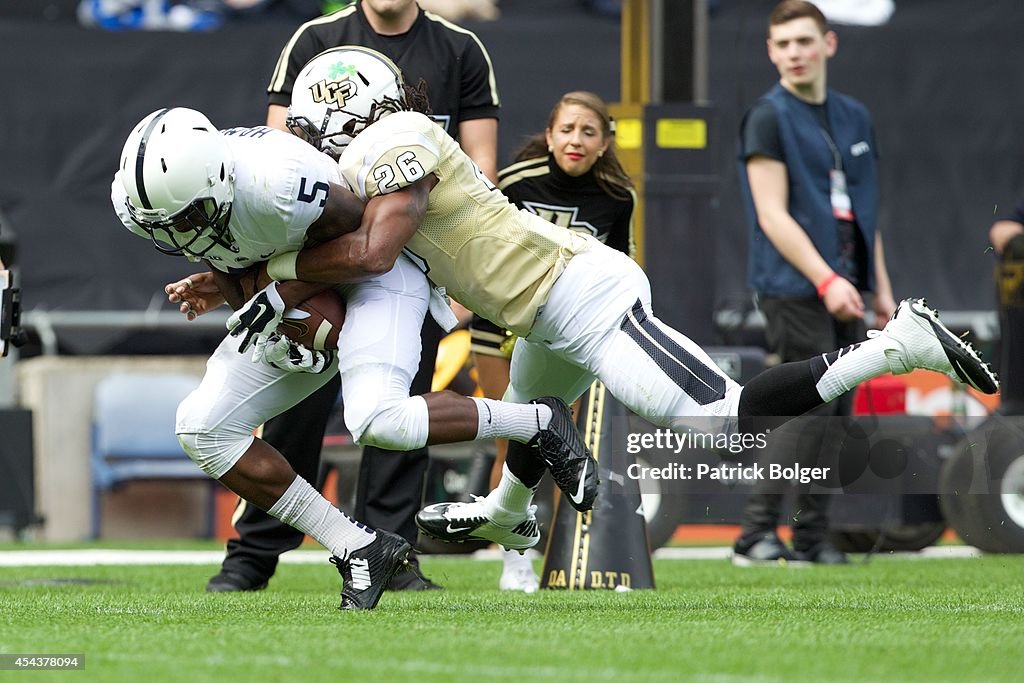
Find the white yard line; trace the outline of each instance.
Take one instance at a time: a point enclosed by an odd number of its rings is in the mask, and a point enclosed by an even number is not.
[[[929,547],[919,552],[901,552],[897,553],[883,552],[878,553],[876,557],[897,557],[901,559],[930,559],[978,557],[984,553],[972,546],[950,545]],[[654,553],[654,559],[706,560],[729,559],[732,555],[732,547],[681,548],[675,547],[657,549]]]
[[[225,556],[222,551],[81,549],[77,550],[12,550],[0,551],[0,567],[56,566],[137,565],[219,565]],[[694,560],[719,560],[728,559],[732,552],[730,547],[688,547],[684,548],[662,548],[654,552],[655,559]],[[946,545],[929,547],[918,553],[880,553],[878,557],[894,557],[914,559],[965,558],[981,556],[982,552],[971,546]],[[280,561],[290,564],[310,564],[325,563],[329,556],[325,550],[296,550],[283,554]],[[485,550],[466,555],[457,555],[448,557],[464,557],[476,560],[500,560],[499,551]]]

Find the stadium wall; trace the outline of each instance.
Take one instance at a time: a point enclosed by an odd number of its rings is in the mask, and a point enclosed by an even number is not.
[[[203,109],[219,125],[260,124],[265,116],[264,89],[279,50],[295,26],[269,22],[233,25],[214,33],[109,33],[82,29],[63,13],[54,22],[22,16],[0,21],[0,59],[8,75],[5,102],[0,111],[0,206],[18,235],[25,307],[55,310],[142,310],[159,301],[162,284],[181,273],[185,264],[158,256],[146,242],[126,236],[109,208],[109,183],[127,130],[146,113],[161,106],[182,105]],[[924,294],[943,309],[988,309],[994,302],[986,231],[994,213],[1017,201],[1024,190],[1024,136],[1016,119],[1024,104],[1024,47],[1017,30],[1024,22],[1024,3],[1014,0],[963,3],[956,0],[899,0],[891,23],[875,28],[839,26],[840,50],[830,66],[830,83],[864,101],[874,113],[882,159],[883,224],[896,295]],[[499,155],[505,163],[524,136],[542,125],[556,96],[569,89],[587,88],[614,102],[619,96],[619,29],[617,23],[585,12],[575,0],[502,0],[503,19],[491,23],[469,24],[487,45],[496,66],[503,102]],[[764,52],[764,19],[772,1],[721,2],[711,21],[711,97],[721,116],[720,193],[712,218],[717,238],[714,288],[699,283],[719,301],[745,297],[745,227],[736,184],[733,140],[741,112],[776,79]],[[97,352],[71,339],[66,350],[81,353]],[[685,249],[685,225],[674,226]]]

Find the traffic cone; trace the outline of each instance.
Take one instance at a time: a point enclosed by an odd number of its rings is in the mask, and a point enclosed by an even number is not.
[[[602,383],[596,381],[580,400],[576,423],[599,465],[601,481],[594,509],[584,513],[577,512],[560,495],[556,497],[552,524],[549,531],[541,583],[541,588],[574,590],[597,589],[623,591],[635,589],[653,589],[655,584],[638,481],[627,477],[627,468],[636,461],[626,450],[627,409],[606,390]]]

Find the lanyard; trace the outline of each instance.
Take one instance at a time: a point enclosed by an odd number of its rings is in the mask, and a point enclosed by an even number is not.
[[[833,166],[834,170],[842,171],[842,159],[839,151],[833,140],[827,131],[823,128],[820,128],[821,132],[825,140],[828,145],[833,156]]]
[[[851,199],[848,194],[847,181],[842,165],[842,159],[838,149],[827,130],[820,128],[822,134],[832,153],[834,166],[830,173],[830,201],[834,217],[840,221],[851,222],[855,220]]]

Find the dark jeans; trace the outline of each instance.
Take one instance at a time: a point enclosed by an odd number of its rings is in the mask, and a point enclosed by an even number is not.
[[[1008,246],[997,269],[996,278],[998,290],[999,318],[1001,334],[998,371],[1001,377],[1001,414],[1018,415],[1024,414],[1024,253],[1017,253]]]
[[[766,333],[769,351],[778,355],[782,362],[801,360],[859,342],[865,338],[866,330],[862,321],[843,323],[829,315],[822,302],[816,299],[796,299],[765,297],[759,303],[766,319]],[[814,466],[828,439],[825,434],[830,422],[825,417],[851,414],[852,392],[848,393],[801,418],[795,419],[772,435],[769,446],[761,455],[769,462],[792,464],[798,460],[802,466]],[[809,485],[801,485],[797,489],[791,525],[796,550],[806,550],[825,539],[828,526],[828,508],[831,494],[809,493]],[[741,536],[747,538],[774,531],[779,524],[784,496],[789,483],[763,479],[755,484],[744,509]]]

